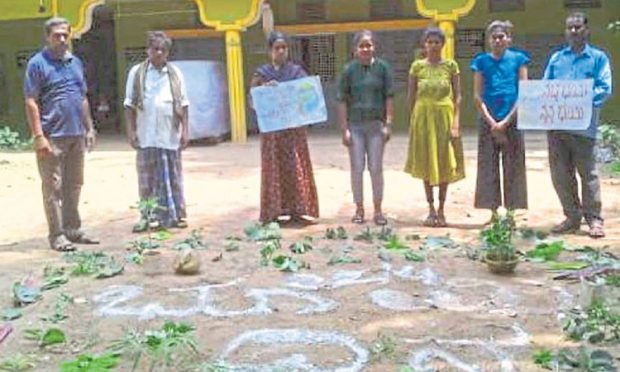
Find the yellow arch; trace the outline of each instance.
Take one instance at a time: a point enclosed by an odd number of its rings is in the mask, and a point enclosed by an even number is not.
[[[252,0],[250,13],[243,18],[236,20],[232,23],[224,23],[220,20],[213,20],[208,18],[207,16],[205,0],[193,0],[197,5],[201,22],[205,25],[220,30],[235,29],[242,30],[256,23],[260,18],[261,13],[260,12],[261,7],[264,0]]]
[[[106,0],[84,0],[80,6],[78,13],[78,20],[76,24],[72,26],[72,37],[77,38],[81,37],[81,35],[85,33],[90,29],[92,25],[93,15],[94,8],[99,5],[104,5]]]
[[[441,13],[435,9],[431,9],[427,8],[423,0],[416,0],[416,4],[418,12],[423,16],[429,18],[436,20],[446,20],[457,21],[459,17],[467,15],[474,7],[476,3],[476,0],[467,0],[466,4],[461,7],[453,9],[450,13]]]

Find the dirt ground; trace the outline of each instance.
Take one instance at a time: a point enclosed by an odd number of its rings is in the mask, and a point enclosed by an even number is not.
[[[148,256],[143,266],[127,263],[123,274],[109,279],[72,277],[66,286],[43,293],[43,300],[24,308],[24,317],[11,322],[15,330],[0,346],[0,358],[18,353],[34,353],[38,371],[54,371],[62,360],[74,359],[79,353],[100,353],[128,327],[158,329],[166,318],[194,323],[202,361],[221,359],[243,370],[272,370],[278,366],[283,370],[335,370],[396,371],[402,366],[434,368],[438,370],[537,371],[530,355],[537,349],[574,345],[562,334],[561,313],[581,301],[582,285],[554,280],[543,264],[522,262],[513,276],[490,275],[483,263],[469,259],[465,251],[479,246],[479,232],[490,213],[473,209],[476,163],[476,137],[469,133],[464,138],[467,178],[450,188],[446,208],[449,228],[433,229],[421,226],[426,210],[422,183],[402,172],[407,148],[407,137],[399,133],[388,145],[385,156],[385,209],[392,228],[402,237],[416,233],[423,239],[406,242],[416,250],[427,236],[449,236],[459,247],[427,250],[425,262],[410,262],[394,253],[389,263],[378,258],[376,245],[351,239],[366,228],[349,223],[353,210],[349,181],[348,157],[336,135],[312,134],[310,145],[320,205],[320,224],[304,228],[283,228],[283,249],[306,236],[314,237],[314,250],[300,257],[311,266],[295,275],[260,266],[260,244],[243,240],[238,251],[225,251],[226,237],[243,237],[243,227],[257,219],[259,212],[260,159],[258,138],[252,137],[246,145],[224,143],[213,146],[190,147],[184,154],[185,193],[188,206],[190,229],[174,231],[158,255]],[[48,249],[39,180],[33,153],[0,153],[0,309],[11,307],[10,285],[28,275],[40,278],[46,265],[62,265],[61,255]],[[132,208],[138,199],[134,151],[119,137],[102,137],[95,151],[87,155],[85,184],[80,209],[85,229],[102,240],[100,246],[81,246],[82,250],[101,250],[124,260],[127,242],[137,237],[130,230],[139,213]],[[545,137],[535,133],[526,135],[530,209],[517,214],[517,226],[547,230],[563,218],[549,175]],[[560,237],[572,245],[606,246],[609,251],[620,254],[620,180],[604,176],[601,181],[607,238],[595,241],[583,234]],[[79,300],[67,309],[69,318],[57,326],[66,331],[69,341],[66,347],[49,353],[23,338],[24,329],[52,326],[39,317],[51,312],[58,294],[64,292]],[[174,242],[187,237],[192,229],[202,229],[209,248],[199,253],[204,265],[199,275],[184,277],[173,275]],[[328,266],[329,258],[340,255],[345,247],[351,247],[350,255],[363,262]],[[341,225],[348,231],[348,241],[324,240],[325,229]],[[381,336],[393,342],[393,352],[371,353]],[[370,182],[366,175],[367,214],[371,215]],[[533,248],[532,242],[519,241],[520,250]],[[125,360],[119,370],[130,370],[131,364]]]

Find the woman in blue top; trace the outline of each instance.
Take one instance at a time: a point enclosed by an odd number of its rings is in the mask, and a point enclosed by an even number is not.
[[[527,209],[527,191],[525,161],[525,151],[523,135],[516,127],[516,106],[519,80],[527,80],[527,64],[531,61],[526,53],[510,48],[512,24],[508,21],[493,21],[487,28],[486,32],[489,37],[491,52],[478,54],[472,61],[471,68],[474,72],[474,94],[476,107],[480,115],[479,130],[477,180],[474,206],[477,208],[490,209],[495,216],[496,209],[502,205],[509,210],[520,209]],[[503,194],[500,182],[500,154],[502,159],[503,175]]]

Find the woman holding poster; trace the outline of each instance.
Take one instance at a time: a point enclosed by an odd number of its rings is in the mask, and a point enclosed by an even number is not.
[[[393,116],[393,75],[390,65],[385,61],[375,56],[375,40],[372,32],[367,30],[356,33],[352,41],[355,46],[355,59],[346,65],[339,80],[338,99],[339,103],[338,110],[339,121],[342,133],[342,142],[349,150],[351,169],[351,182],[356,211],[352,219],[353,223],[364,224],[363,176],[367,158],[372,185],[374,208],[374,222],[378,225],[386,225],[387,221],[382,211],[383,190],[384,186],[383,177],[383,155],[385,143],[390,139]]]
[[[458,63],[451,59],[442,59],[441,51],[445,43],[445,36],[442,30],[435,28],[428,28],[423,35],[424,58],[415,60],[411,65],[409,76],[408,100],[411,114],[410,125],[410,140],[405,172],[423,180],[426,197],[429,207],[429,214],[424,222],[424,226],[437,227],[447,226],[444,210],[448,185],[465,177],[462,145],[460,137],[460,84]],[[434,186],[439,188],[439,205],[436,211],[434,200]]]
[[[525,160],[525,151],[523,135],[516,127],[516,107],[519,80],[527,80],[527,65],[530,61],[529,56],[524,52],[510,48],[512,25],[510,21],[492,21],[486,29],[491,51],[479,54],[471,61],[471,68],[474,73],[474,95],[476,107],[480,115],[478,151],[478,168],[474,207],[491,210],[494,217],[498,207],[503,205],[507,210],[527,209],[527,190]],[[500,155],[502,160],[503,192],[500,182]]]
[[[260,222],[269,222],[273,221],[311,223],[319,216],[318,199],[307,141],[306,127],[299,127],[261,134],[261,197]],[[261,66],[256,71],[251,81],[251,86],[272,86],[278,83],[305,77],[307,74],[301,66],[288,61],[288,40],[286,36],[278,31],[270,34],[268,42],[272,62]]]

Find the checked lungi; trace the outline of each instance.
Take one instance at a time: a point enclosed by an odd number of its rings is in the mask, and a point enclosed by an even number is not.
[[[137,151],[137,169],[139,181],[139,193],[141,200],[152,198],[156,198],[160,207],[156,214],[161,225],[165,227],[169,227],[173,226],[181,219],[186,218],[186,209],[183,190],[183,183],[181,159],[181,151],[158,148],[144,148]]]

